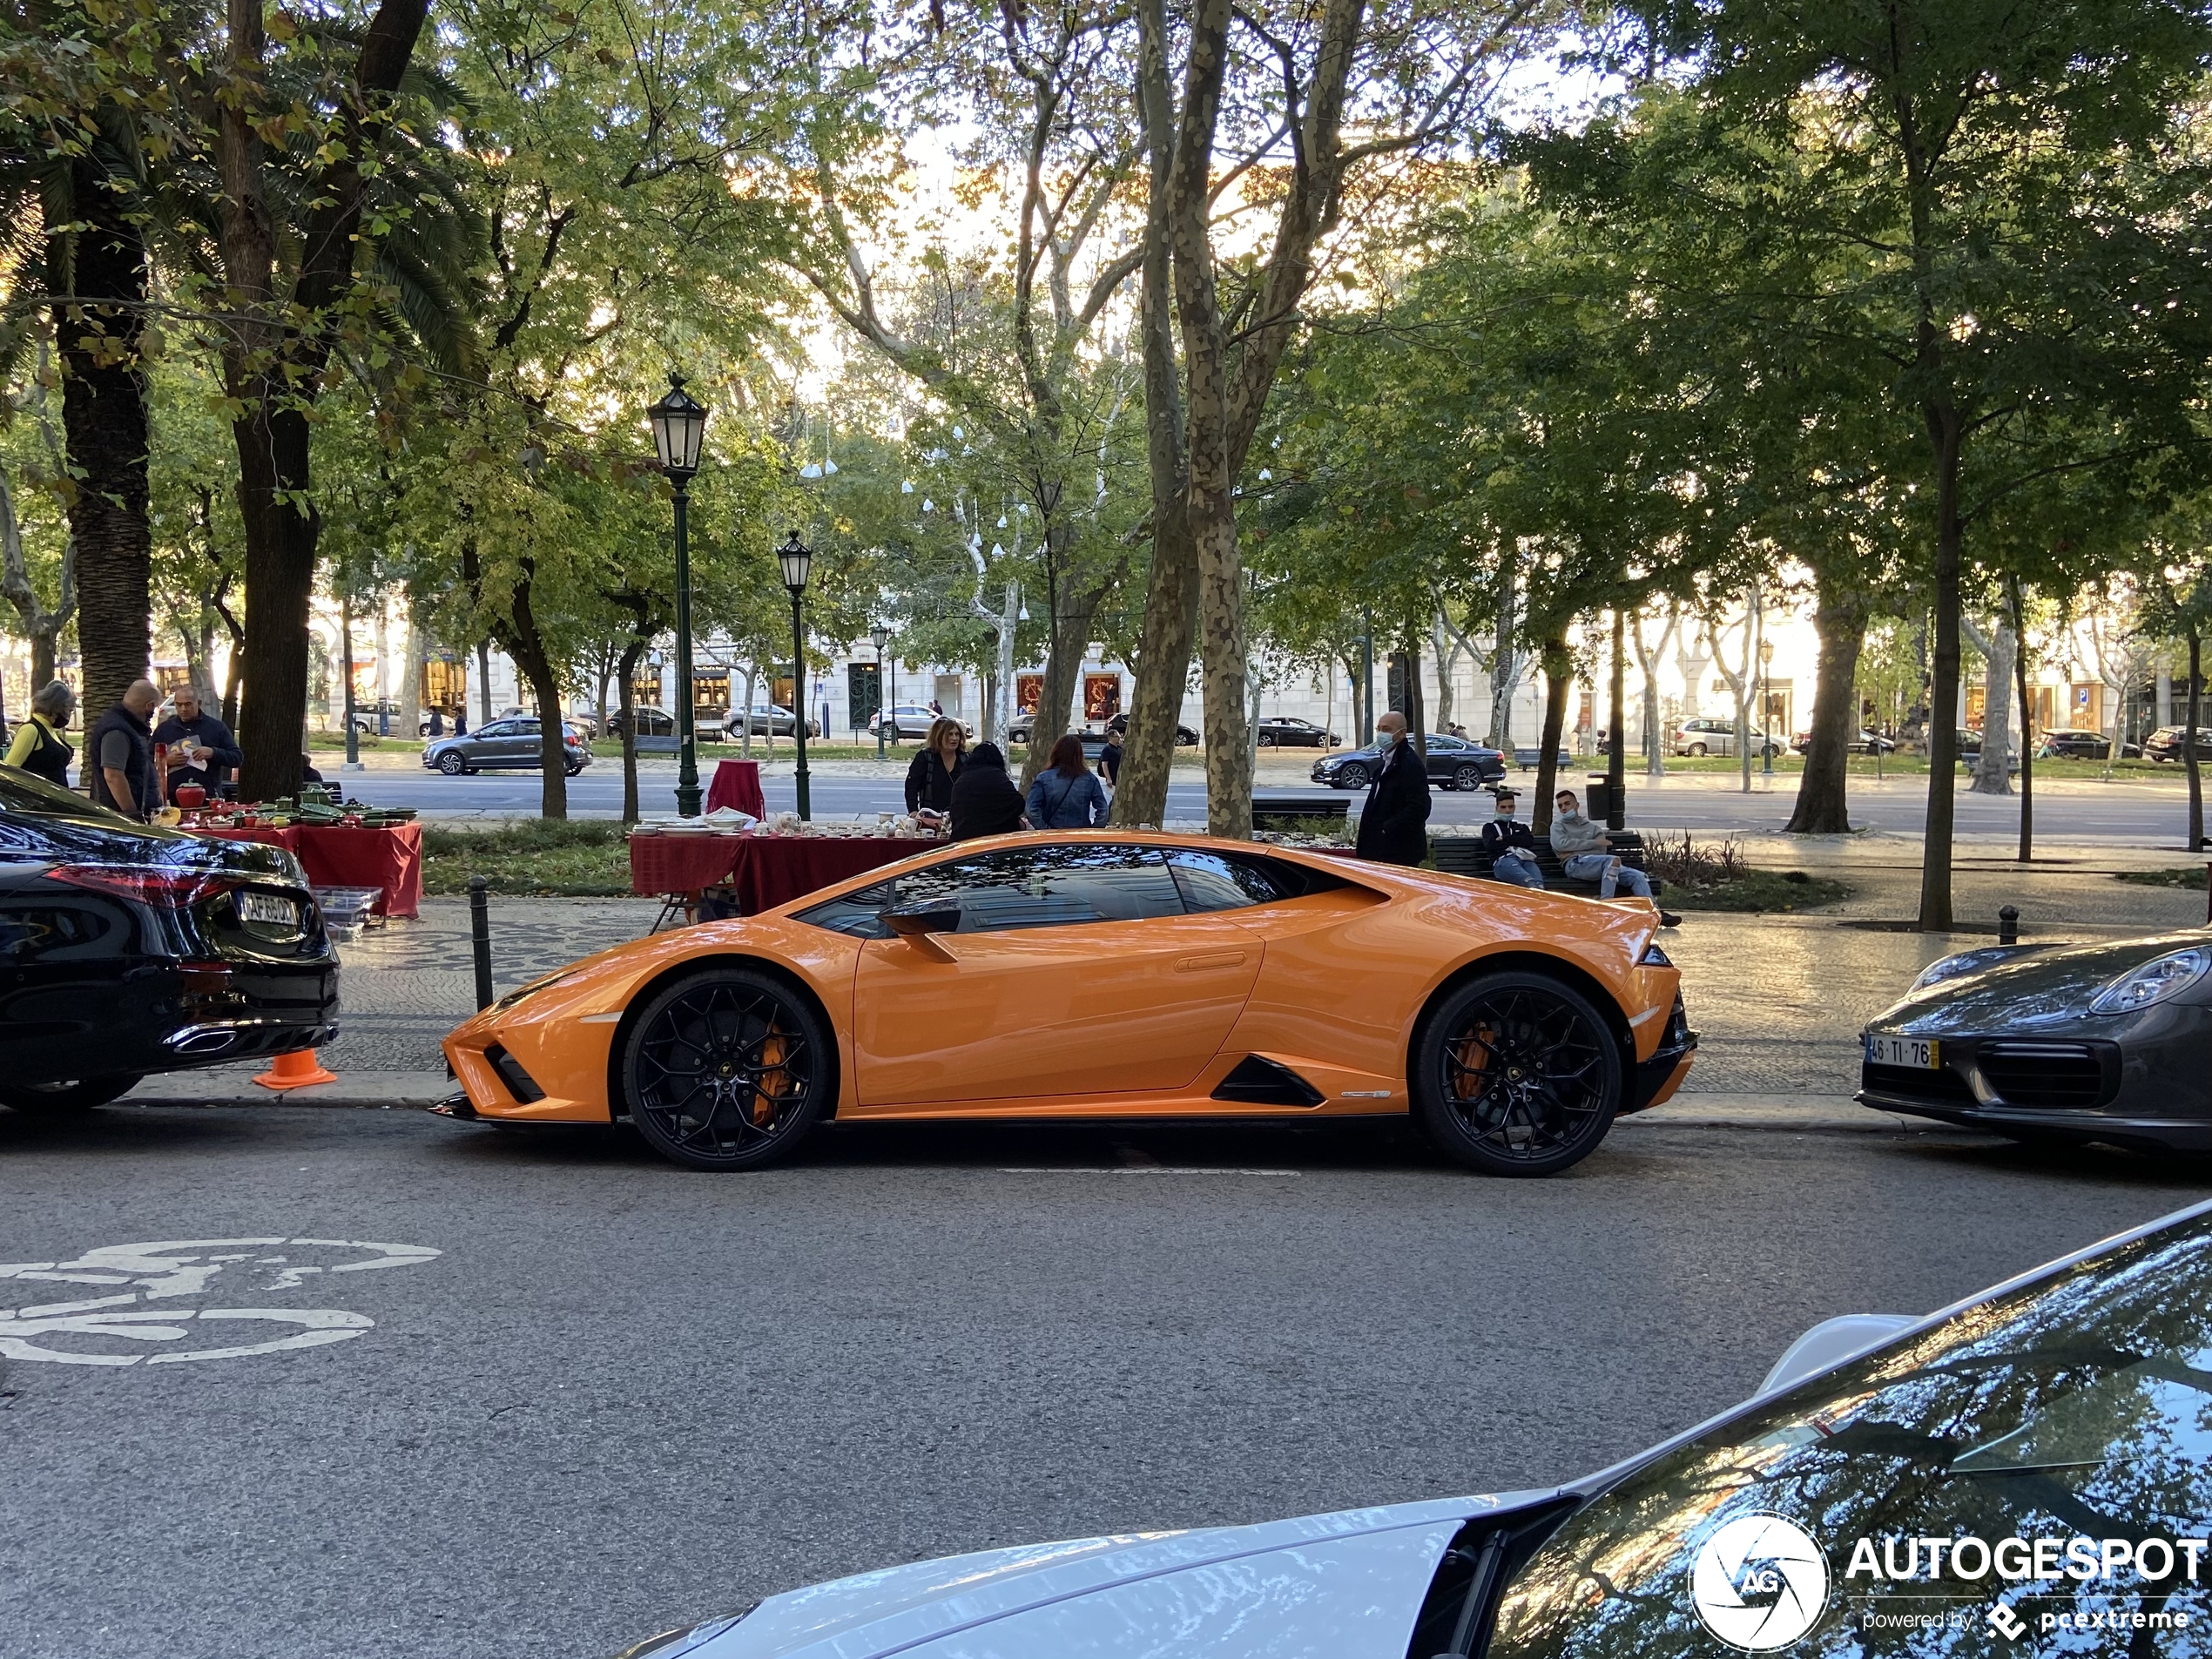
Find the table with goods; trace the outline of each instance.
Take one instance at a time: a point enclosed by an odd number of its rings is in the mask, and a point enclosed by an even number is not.
[[[944,844],[938,833],[911,817],[882,813],[871,822],[807,823],[786,812],[759,822],[734,811],[703,818],[639,824],[627,838],[634,894],[662,897],[664,911],[655,928],[678,919],[691,921],[758,914],[823,887]]]
[[[347,799],[324,786],[307,783],[295,797],[249,804],[207,799],[198,786],[179,787],[175,804],[160,819],[192,834],[282,846],[298,859],[328,923],[341,929],[378,918],[417,916],[421,895],[421,831],[412,808],[384,809]]]

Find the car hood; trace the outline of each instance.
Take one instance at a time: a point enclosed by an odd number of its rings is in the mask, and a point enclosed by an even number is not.
[[[2054,949],[2033,949],[1979,970],[1944,980],[1900,1000],[1870,1022],[1870,1028],[1901,1031],[1918,1035],[1963,1034],[2054,1023],[2089,1016],[2089,1003],[2114,980],[2140,964],[2178,950],[2212,944],[2212,930],[2193,930],[2127,941]]]
[[[1548,1500],[1546,1492],[1442,1500],[1348,1511],[1238,1527],[1110,1536],[1004,1549],[910,1564],[830,1581],[772,1597],[733,1625],[709,1620],[705,1640],[656,1651],[698,1659],[873,1659],[898,1653],[916,1659],[1074,1659],[1141,1653],[1204,1653],[1209,1659],[1303,1656],[1317,1659],[1402,1659],[1420,1607],[1445,1548],[1467,1518]]]

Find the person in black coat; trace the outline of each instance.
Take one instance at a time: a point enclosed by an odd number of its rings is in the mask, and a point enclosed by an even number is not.
[[[1406,738],[1404,715],[1390,710],[1376,720],[1378,745],[1387,745],[1380,767],[1371,785],[1359,820],[1356,851],[1361,858],[1406,866],[1419,866],[1427,855],[1426,825],[1432,807],[1424,760]]]
[[[1008,833],[1027,826],[1022,794],[1008,773],[1003,758],[996,745],[987,741],[975,746],[950,790],[950,813],[954,841]]]
[[[914,757],[905,780],[904,795],[907,810],[911,813],[925,810],[942,813],[950,810],[953,786],[965,767],[965,731],[959,721],[941,717],[933,721],[923,745]]]

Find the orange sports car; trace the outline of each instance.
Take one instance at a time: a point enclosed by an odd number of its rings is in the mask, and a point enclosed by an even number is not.
[[[669,1158],[705,1170],[756,1168],[786,1152],[818,1123],[937,1118],[1204,1119],[1407,1114],[1448,1156],[1487,1172],[1535,1176],[1570,1167],[1600,1143],[1615,1117],[1670,1097],[1694,1057],[1676,969],[1654,941],[1659,916],[1645,901],[1602,902],[1319,853],[1157,833],[1092,832],[1015,835],[958,843],[872,872],[763,914],[652,935],[599,954],[509,995],[454,1031],[443,1045],[462,1090],[445,1105],[451,1116],[516,1123],[605,1122],[624,1116]]]

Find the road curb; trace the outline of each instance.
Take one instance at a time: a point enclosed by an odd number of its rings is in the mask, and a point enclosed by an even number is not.
[[[1918,1119],[1863,1107],[1850,1096],[1807,1094],[1791,1096],[1717,1092],[1679,1095],[1663,1105],[1619,1120],[1620,1127],[1701,1128],[1879,1135],[1931,1134],[1984,1136],[1986,1132],[1931,1120]]]
[[[457,1086],[437,1070],[357,1070],[341,1074],[332,1082],[287,1090],[273,1090],[253,1082],[257,1069],[233,1068],[217,1071],[174,1073],[148,1077],[118,1103],[128,1106],[304,1106],[427,1109],[449,1095]]]

